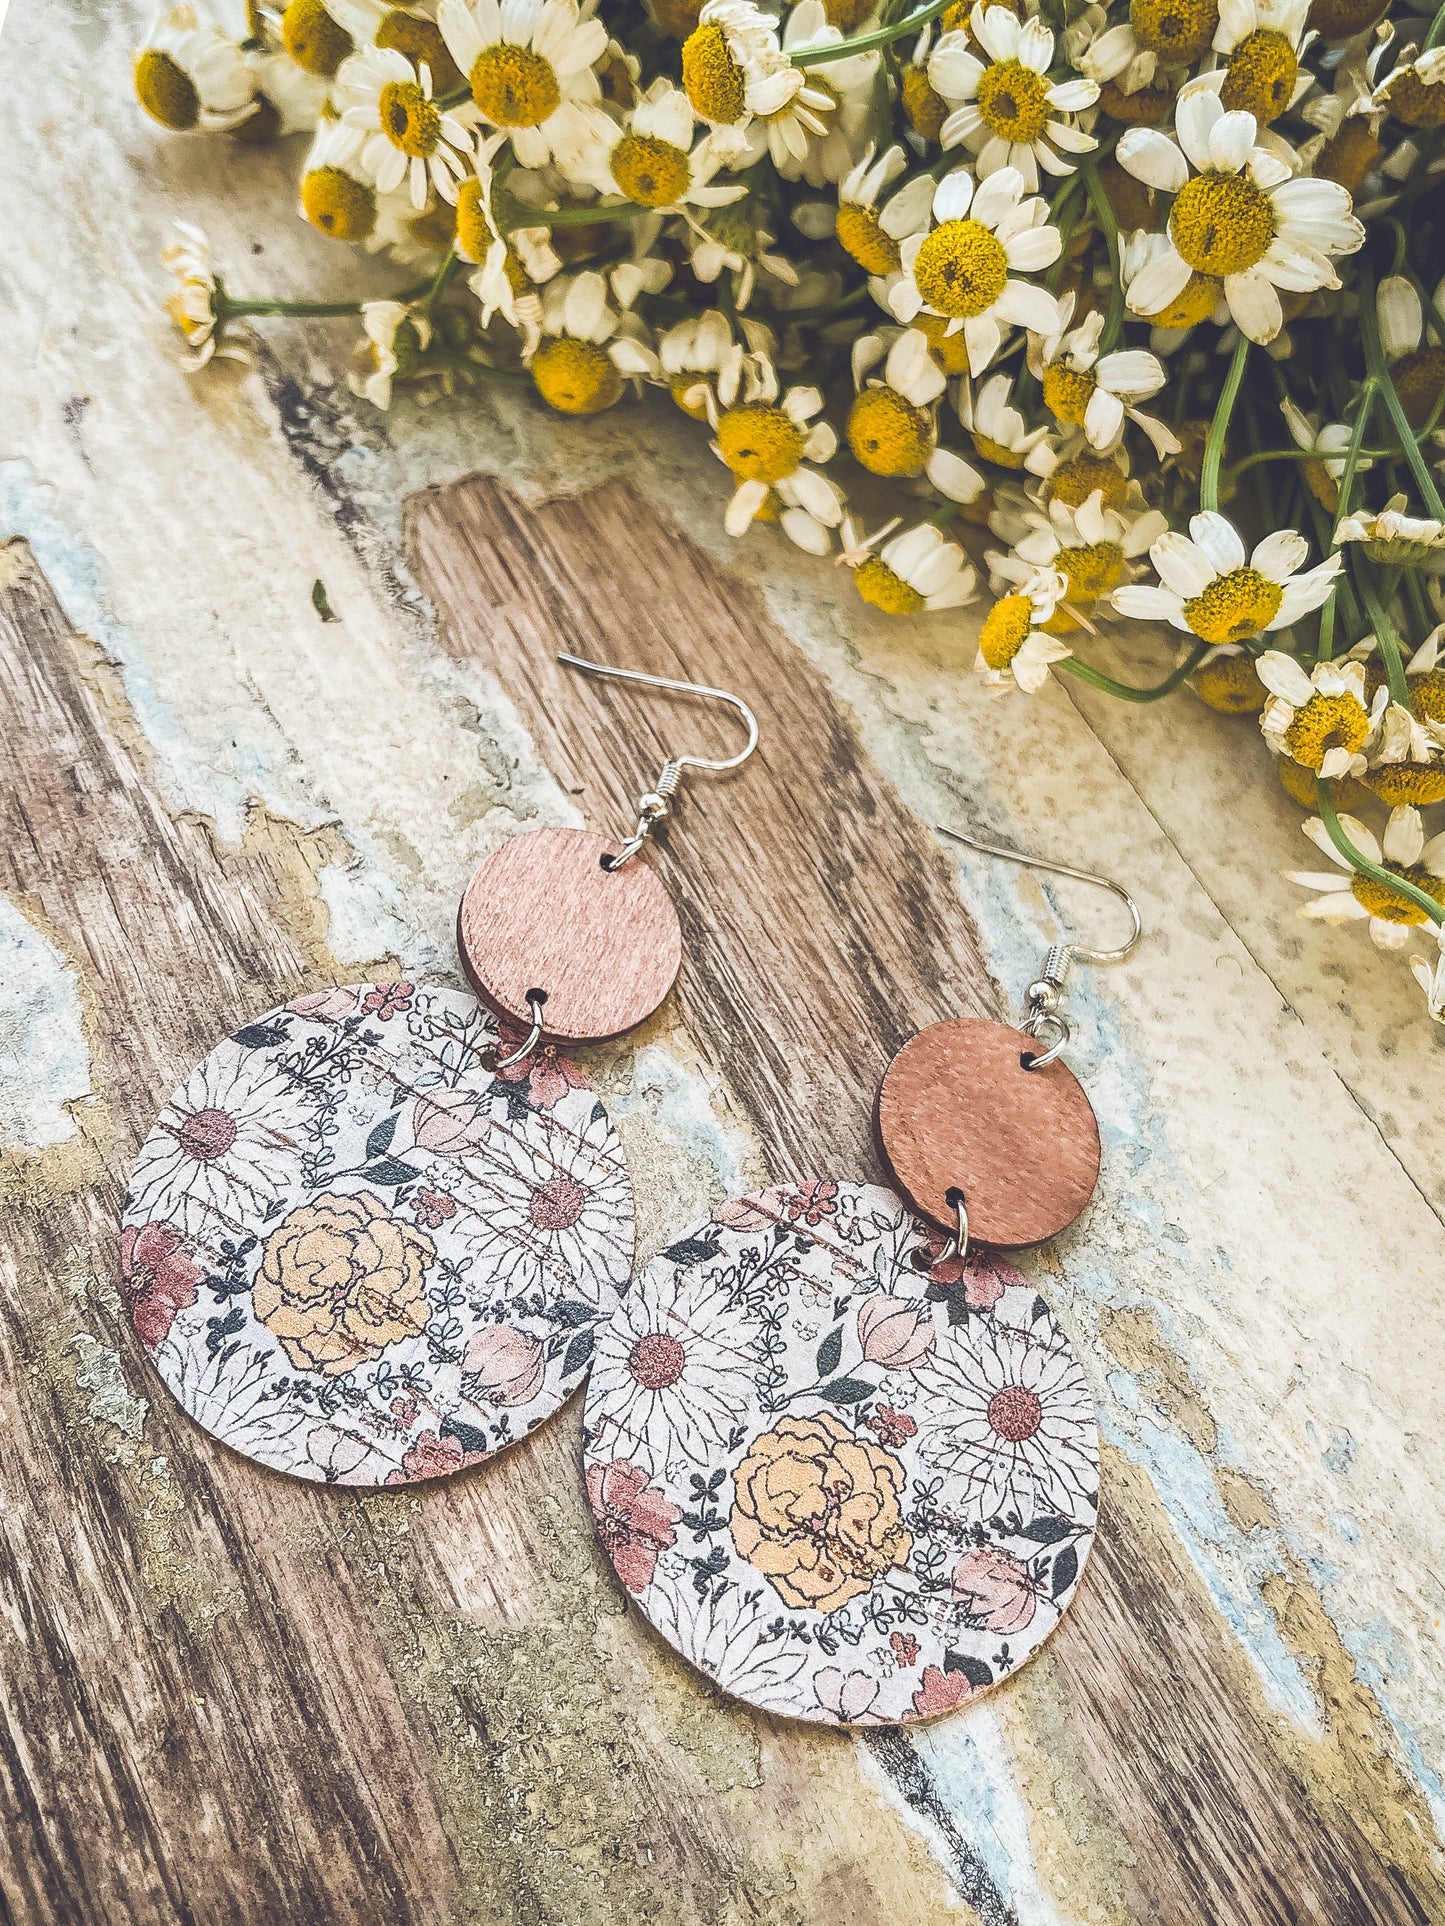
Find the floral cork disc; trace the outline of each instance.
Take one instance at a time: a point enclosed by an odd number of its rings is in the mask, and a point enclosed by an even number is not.
[[[247,1025],[212,1051],[165,1107],[140,1153],[127,1195],[121,1244],[122,1294],[157,1369],[186,1411],[217,1438],[256,1461],[305,1479],[367,1486],[422,1481],[478,1463],[533,1430],[576,1388],[630,1274],[635,1233],[631,1187],[616,1132],[578,1067],[545,1048],[502,1070],[492,1067],[525,1039],[464,992],[396,983],[342,987],[302,996]]]
[[[1099,1471],[1094,1407],[1075,1353],[1046,1305],[1017,1269],[976,1253],[963,1262],[890,1191],[871,1185],[812,1182],[724,1204],[648,1265],[599,1339],[584,1412],[585,1479],[598,1530],[622,1583],[664,1638],[726,1691],[771,1713],[842,1725],[925,1720],[970,1701],[1018,1668],[1051,1633],[1075,1593],[1095,1528]]]

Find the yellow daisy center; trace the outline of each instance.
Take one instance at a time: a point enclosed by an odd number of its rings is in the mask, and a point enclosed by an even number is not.
[[[1287,755],[1275,757],[1276,771],[1281,787],[1301,807],[1314,810],[1318,802],[1316,774]],[[1372,799],[1371,792],[1352,776],[1333,778],[1331,794],[1336,808],[1344,812],[1354,813],[1368,806]]]
[[[932,425],[927,415],[890,387],[882,386],[863,390],[854,398],[847,425],[847,439],[858,463],[874,474],[892,477],[916,475],[922,467],[934,442]]]
[[[1244,566],[1215,579],[1198,595],[1184,602],[1183,614],[1191,630],[1204,641],[1215,644],[1241,640],[1259,633],[1277,614],[1284,596],[1280,586],[1252,567]]]
[[[1043,77],[1015,58],[990,64],[980,79],[976,103],[985,122],[993,133],[1013,143],[1031,143],[1042,134],[1051,112],[1048,96],[1048,84]]]
[[[1419,925],[1431,920],[1425,910],[1398,892],[1371,878],[1357,873],[1352,876],[1350,886],[1355,897],[1376,919],[1402,925]],[[1383,864],[1389,872],[1421,889],[1438,903],[1445,902],[1445,881],[1435,877],[1421,865],[1404,866],[1393,864]]]
[[[1413,66],[1389,84],[1388,101],[1391,114],[1406,125],[1418,129],[1433,129],[1445,124],[1445,83],[1427,84],[1420,79]]]
[[[466,260],[476,263],[483,263],[494,238],[483,207],[482,182],[475,175],[470,175],[459,184],[456,208],[456,238],[459,251]]]
[[[354,44],[349,33],[335,22],[320,0],[290,0],[282,16],[280,31],[283,45],[294,61],[306,71],[321,78],[333,78],[345,58],[353,51]]]
[[[416,82],[387,82],[382,88],[378,102],[379,125],[395,147],[408,156],[424,158],[434,152],[440,137],[440,113]]]
[[[1263,257],[1274,239],[1274,213],[1267,195],[1244,175],[1205,174],[1189,179],[1176,197],[1170,215],[1170,234],[1180,255],[1190,267],[1203,274],[1219,277],[1245,272]]]
[[[841,202],[838,208],[836,230],[839,242],[855,261],[871,275],[886,275],[896,271],[900,265],[898,242],[885,233],[874,210],[852,202]]]
[[[914,614],[924,607],[924,598],[877,556],[871,554],[854,572],[854,581],[860,595],[865,601],[885,612],[894,615]]]
[[[159,49],[147,48],[137,56],[134,69],[134,84],[138,100],[145,111],[162,126],[174,131],[186,131],[196,126],[200,111],[200,103],[196,88],[188,75],[171,56]]]
[[[1002,598],[993,605],[980,630],[979,645],[984,660],[991,669],[1001,670],[1011,663],[1028,637],[1033,625],[1035,610],[1031,598],[1022,594],[1013,594]]]
[[[1140,45],[1173,66],[1193,64],[1210,46],[1219,22],[1218,9],[1213,0],[1131,0],[1130,21]]]
[[[923,240],[915,260],[914,277],[925,302],[939,313],[953,319],[973,319],[987,312],[1003,291],[1007,278],[1007,256],[996,236],[975,219],[946,220]]]
[[[1149,318],[1154,326],[1170,329],[1182,329],[1198,325],[1209,319],[1217,306],[1222,292],[1222,280],[1218,277],[1192,272],[1179,296]]]
[[[532,360],[531,373],[536,389],[546,403],[559,412],[584,416],[596,414],[613,405],[622,395],[624,380],[602,345],[559,336],[541,343]]]
[[[904,110],[911,127],[926,142],[937,142],[949,110],[941,96],[932,88],[925,70],[910,65],[903,70],[901,91]]]
[[[725,33],[715,21],[699,27],[689,35],[682,47],[682,73],[684,89],[695,110],[703,119],[718,125],[730,125],[740,120],[745,110],[745,86],[742,72],[732,57]]]
[[[537,127],[548,119],[561,103],[561,86],[551,63],[533,49],[499,41],[483,49],[471,69],[470,86],[474,102],[486,118],[499,127]]]
[[[1283,34],[1271,29],[1259,29],[1247,36],[1227,58],[1225,78],[1220,97],[1226,110],[1252,112],[1261,128],[1273,122],[1289,108],[1298,75],[1298,59],[1292,42]]]
[[[1220,656],[1201,667],[1193,677],[1193,687],[1202,700],[1212,709],[1225,714],[1237,716],[1259,714],[1268,698],[1268,692],[1258,676],[1253,658],[1247,652]]]
[[[912,324],[927,337],[934,358],[945,373],[951,376],[967,374],[970,370],[966,341],[962,331],[947,332],[948,322],[946,317],[921,313]],[[1016,461],[1011,458],[1003,465],[1022,466],[1022,458]]]
[[[1382,764],[1367,773],[1363,780],[1369,790],[1392,808],[1407,805],[1425,808],[1445,800],[1445,762],[1404,762]]]
[[[376,29],[375,43],[378,48],[398,51],[415,65],[425,63],[429,70],[434,91],[440,94],[450,93],[462,85],[462,75],[447,49],[439,29],[434,22],[400,9],[395,9],[384,17]]]
[[[1078,370],[1061,363],[1054,363],[1045,370],[1042,381],[1042,393],[1045,404],[1061,423],[1080,427],[1084,425],[1088,406],[1097,388],[1097,380],[1093,370]]]
[[[1414,713],[1422,719],[1445,723],[1445,670],[1437,668],[1410,679],[1410,689]]]
[[[457,236],[457,214],[454,208],[444,201],[438,200],[422,213],[408,218],[407,225],[409,232],[422,246],[438,251],[446,250]]]
[[[373,189],[338,168],[325,167],[309,171],[303,179],[300,198],[305,217],[321,231],[336,239],[350,242],[365,241],[375,226],[376,204]]]
[[[1049,479],[1049,490],[1052,497],[1071,507],[1079,507],[1094,493],[1101,492],[1105,508],[1122,508],[1127,500],[1128,482],[1115,463],[1098,456],[1081,454],[1059,464]]]
[[[1099,100],[1100,109],[1105,115],[1126,125],[1153,125],[1163,120],[1174,100],[1173,91],[1167,87],[1142,87],[1128,94],[1113,80],[1101,84]]]
[[[1308,14],[1308,25],[1328,40],[1348,39],[1366,31],[1385,10],[1386,0],[1312,0]]]
[[[1427,346],[1403,356],[1391,369],[1393,381],[1411,426],[1420,430],[1429,420],[1445,389],[1445,347]]]
[[[1283,745],[1288,754],[1304,767],[1317,771],[1332,748],[1345,748],[1351,755],[1361,749],[1369,734],[1370,724],[1367,712],[1354,696],[1348,694],[1326,695],[1317,693],[1296,711],[1283,736]]]
[[[970,434],[976,451],[982,459],[1007,469],[1020,470],[1024,467],[1025,458],[1022,453],[993,440],[974,429]]]
[[[665,207],[676,203],[691,185],[691,172],[688,154],[672,144],[654,137],[630,133],[623,136],[613,149],[611,163],[613,177],[621,192],[637,204],[651,208]]]
[[[1111,540],[1092,544],[1066,547],[1059,549],[1053,566],[1067,577],[1070,600],[1091,602],[1120,584],[1125,575],[1125,557],[1121,545]]]
[[[804,433],[781,408],[764,404],[746,404],[727,410],[719,419],[716,435],[725,465],[740,479],[757,480],[773,484],[793,474],[802,458]]]

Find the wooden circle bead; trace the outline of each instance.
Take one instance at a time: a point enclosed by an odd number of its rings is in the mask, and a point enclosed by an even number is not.
[[[662,884],[644,860],[635,859],[615,870],[603,867],[616,848],[596,833],[568,828],[548,828],[517,835],[479,864],[463,896],[458,916],[458,946],[465,971],[478,995],[499,1012],[530,1028],[529,990],[546,992],[541,1014],[545,1035],[565,1041],[599,1040],[630,1029],[654,1011],[670,990],[681,961],[681,931],[676,911]]]
[[[903,1046],[886,1071],[879,1095],[878,1120],[882,1147],[898,1181],[918,1209],[937,1224],[953,1231],[957,1217],[947,1193],[956,1187],[964,1193],[971,1239],[1003,1247],[1017,1247],[1048,1239],[1071,1224],[1085,1208],[1097,1184],[1102,1156],[1097,1121],[1081,1084],[1061,1061],[1033,1071],[1021,1061],[1040,1047],[1024,1033],[1000,1023],[958,1019],[928,1027]]]

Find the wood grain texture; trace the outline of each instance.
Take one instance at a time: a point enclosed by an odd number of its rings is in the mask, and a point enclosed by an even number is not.
[[[681,932],[676,910],[654,872],[638,857],[616,871],[602,867],[602,859],[615,854],[619,844],[585,830],[539,829],[510,840],[481,863],[468,884],[458,911],[458,944],[463,967],[477,994],[497,1011],[530,1028],[529,993],[543,991],[543,1034],[568,1042],[608,1039],[641,1023],[656,1009],[673,985],[681,956]]]
[[[880,1144],[898,1184],[924,1214],[951,1233],[957,1220],[947,1198],[954,1187],[963,1191],[971,1238],[1009,1248],[1040,1242],[1068,1228],[1086,1208],[1098,1182],[1101,1153],[1098,1125],[1082,1085],[1062,1060],[1032,1071],[1021,1060],[1038,1045],[1011,1026],[973,1020],[931,1025],[909,1040],[887,1068],[880,1087],[877,1109]]]

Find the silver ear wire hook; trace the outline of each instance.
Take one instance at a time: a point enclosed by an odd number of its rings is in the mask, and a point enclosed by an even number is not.
[[[758,725],[751,709],[740,697],[723,690],[596,662],[560,651],[557,661],[591,674],[625,680],[678,693],[719,700],[734,708],[746,724],[748,739],[742,750],[731,758],[713,759],[685,754],[667,759],[653,789],[640,797],[638,823],[632,835],[606,866],[616,870],[639,852],[657,824],[670,813],[672,799],[688,767],[721,773],[741,766],[755,750],[759,737]]]
[[[1109,949],[1093,948],[1070,942],[1056,943],[1049,948],[1039,978],[1029,985],[1027,993],[1029,1013],[1021,1028],[1038,1041],[1046,1031],[1052,1032],[1053,1040],[1045,1049],[1027,1059],[1026,1067],[1033,1070],[1043,1069],[1056,1060],[1070,1039],[1071,1026],[1058,1007],[1061,990],[1073,959],[1097,963],[1120,961],[1131,953],[1142,933],[1142,918],[1134,899],[1123,886],[1106,877],[982,841],[939,823],[938,832],[980,853],[1109,890],[1125,904],[1132,922],[1132,932],[1123,944]]]

